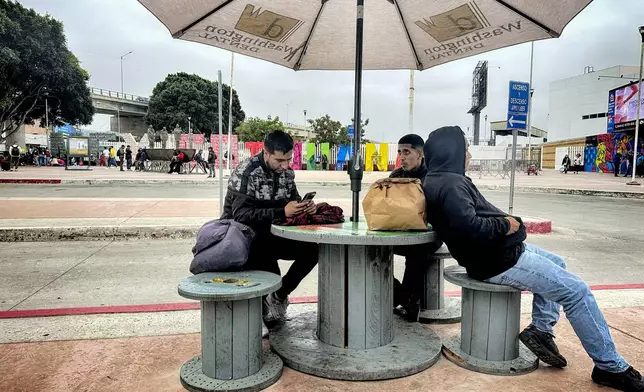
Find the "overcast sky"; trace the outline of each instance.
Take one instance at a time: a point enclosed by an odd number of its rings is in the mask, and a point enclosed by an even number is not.
[[[83,67],[91,74],[90,85],[120,91],[120,56],[129,51],[134,52],[124,59],[124,89],[126,93],[148,96],[156,84],[169,73],[188,72],[213,80],[217,80],[217,70],[221,68],[225,84],[230,80],[230,52],[200,44],[172,39],[165,27],[135,0],[19,0],[23,4],[41,13],[48,13],[64,23],[69,47],[79,58]],[[535,46],[534,77],[533,126],[547,129],[549,84],[553,81],[581,74],[585,66],[592,65],[597,70],[616,65],[638,65],[640,42],[637,26],[644,24],[644,0],[595,0],[567,26],[560,38],[537,42]],[[234,88],[238,91],[242,106],[248,116],[278,115],[284,122],[288,115],[288,122],[304,124],[304,109],[309,119],[327,113],[333,118],[349,124],[353,111],[353,72],[293,71],[273,64],[236,54]],[[470,104],[472,70],[478,61],[488,60],[490,65],[488,104],[481,118],[487,113],[489,121],[505,120],[508,80],[529,80],[530,43],[516,46],[445,64],[416,74],[415,124],[414,131],[424,137],[432,130],[443,125],[459,125],[465,130],[472,125],[472,116],[466,113]],[[366,132],[369,138],[394,142],[408,131],[409,71],[368,71],[364,73],[363,115],[371,120]],[[108,117],[98,115],[89,129],[108,130]]]

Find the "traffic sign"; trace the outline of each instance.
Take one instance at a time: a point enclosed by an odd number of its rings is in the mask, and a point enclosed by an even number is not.
[[[520,129],[525,130],[527,127],[527,119],[529,107],[530,93],[530,85],[526,82],[510,81],[509,86],[508,106],[506,127],[510,129]]]

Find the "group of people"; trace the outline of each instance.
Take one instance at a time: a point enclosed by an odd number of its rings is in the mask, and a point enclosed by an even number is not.
[[[561,171],[565,174],[570,170],[574,171],[577,175],[579,171],[583,171],[583,161],[580,153],[576,153],[573,163],[568,154],[565,155],[562,161]]]
[[[402,168],[391,173],[392,177],[419,178],[423,183],[429,222],[460,265],[464,267],[471,278],[534,292],[532,323],[520,333],[519,338],[540,360],[554,367],[563,368],[567,363],[554,341],[554,329],[562,307],[587,353],[595,363],[591,379],[596,383],[624,391],[644,391],[644,378],[617,353],[607,324],[588,285],[578,277],[567,271],[565,262],[561,257],[526,243],[526,229],[520,217],[508,215],[487,201],[465,174],[471,157],[467,140],[460,127],[443,127],[431,133],[425,142],[419,135],[407,135],[400,139],[398,149]],[[314,201],[302,201],[296,186],[294,172],[289,166],[293,153],[293,139],[283,131],[273,131],[266,136],[263,150],[242,162],[232,172],[229,180],[222,219],[232,219],[251,227],[256,232],[245,268],[249,270],[262,270],[280,274],[278,259],[295,260],[283,278],[281,288],[265,297],[263,304],[263,319],[266,325],[285,321],[289,303],[288,296],[312,270],[318,262],[318,249],[316,244],[291,241],[272,235],[269,228],[274,221],[316,212]],[[403,280],[395,283],[394,305],[405,308],[405,317],[410,321],[418,321],[417,307],[422,288],[422,271],[430,256],[441,244],[396,248],[395,253],[406,256],[406,268]]]
[[[216,164],[218,156],[217,155],[212,147],[208,147],[206,158],[204,158],[204,151],[200,149],[197,151],[192,159],[198,167],[200,167],[209,178],[216,178]],[[173,155],[170,161],[170,167],[169,174],[175,173],[182,174],[182,167],[183,163],[189,162],[190,158],[181,150],[174,150]],[[228,153],[227,151],[223,153],[224,159],[223,165],[226,166],[228,159]],[[233,159],[234,161],[234,154]]]
[[[20,165],[41,167],[42,166],[58,166],[58,159],[52,156],[52,155],[48,149],[44,147],[29,147],[25,152],[21,147],[16,144],[14,144],[9,147],[8,158],[3,159],[4,166],[1,170],[12,170],[16,171]]]
[[[120,168],[120,171],[125,171],[126,168],[129,172],[134,167],[136,171],[145,171],[145,162],[149,160],[149,156],[145,147],[139,148],[135,156],[133,158],[133,152],[130,145],[122,145],[118,150],[111,146],[103,151],[99,158],[98,166],[103,166],[109,169],[113,166]]]

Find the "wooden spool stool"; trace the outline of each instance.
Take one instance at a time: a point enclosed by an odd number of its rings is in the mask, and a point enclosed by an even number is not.
[[[455,323],[461,321],[461,301],[459,298],[445,297],[444,292],[444,260],[452,257],[445,244],[437,251],[431,255],[424,274],[424,284],[423,295],[421,298],[421,309],[418,320],[422,323],[438,323],[442,324]]]
[[[460,336],[451,337],[443,342],[443,353],[451,361],[460,366],[477,372],[498,375],[516,375],[529,373],[538,368],[538,359],[519,342],[521,291],[508,286],[487,283],[469,278],[464,268],[457,266],[445,267],[444,276],[447,281],[462,287],[462,316]]]
[[[178,292],[182,297],[201,301],[201,332],[202,354],[185,363],[180,372],[181,383],[188,391],[258,391],[275,383],[281,376],[283,364],[278,356],[269,351],[264,351],[262,345],[262,297],[281,287],[281,277],[275,274],[261,271],[246,271],[242,272],[203,273],[183,279],[178,286]]]

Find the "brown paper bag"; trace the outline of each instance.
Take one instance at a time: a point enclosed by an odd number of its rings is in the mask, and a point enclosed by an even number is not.
[[[396,178],[379,180],[372,184],[363,202],[363,209],[369,230],[394,231],[427,230],[426,215],[426,202],[420,180],[416,179]]]

